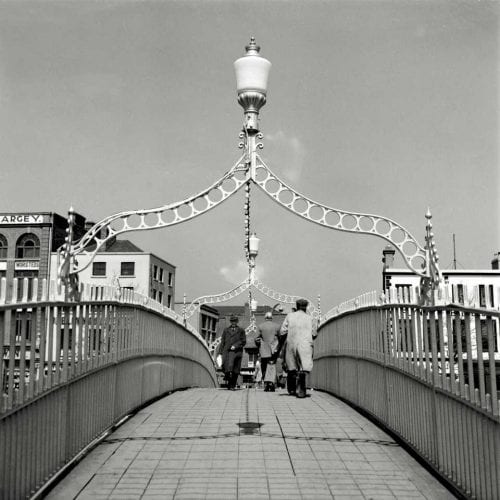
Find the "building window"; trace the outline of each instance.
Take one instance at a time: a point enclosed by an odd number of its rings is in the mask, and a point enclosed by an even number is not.
[[[135,262],[122,262],[121,265],[121,276],[134,276],[135,274]]]
[[[92,275],[95,276],[106,276],[106,262],[94,262],[92,266]]]
[[[7,240],[4,235],[0,234],[0,259],[6,259],[7,257],[8,244]]]
[[[456,288],[457,298],[453,297],[453,301],[455,301],[460,304],[464,304],[464,288],[463,284],[458,284]]]
[[[384,275],[384,290],[389,290],[391,286],[391,277],[386,275],[385,277]]]
[[[164,280],[164,270],[163,268],[159,268],[159,282],[163,282]]]
[[[167,297],[167,307],[170,308],[171,308],[172,302],[172,297],[173,296],[169,295]]]
[[[173,273],[169,272],[168,275],[168,286],[172,287],[173,285]]]
[[[158,267],[159,266],[155,265],[153,267],[153,278],[154,280],[158,280]]]
[[[39,258],[40,252],[40,244],[39,239],[36,235],[32,234],[25,234],[19,238],[16,247],[16,258],[21,259],[32,259]]]
[[[156,300],[157,296],[157,291],[158,290],[154,289],[152,291],[152,296],[153,300]]]
[[[396,286],[395,286],[399,299],[405,302],[409,302],[410,296],[411,285],[407,284],[396,284]]]
[[[486,292],[485,285],[479,285],[479,302],[480,307],[486,307]]]
[[[23,337],[29,342],[31,342],[32,336],[33,325],[32,316],[31,312],[18,312],[16,315],[16,323],[15,327],[16,343],[20,343]]]
[[[489,288],[489,290],[490,304],[492,308],[495,306],[494,291],[494,287],[491,283],[488,288]]]
[[[158,294],[158,301],[159,303],[163,303],[163,292],[159,291]]]
[[[34,294],[37,290],[34,289],[34,279],[38,277],[38,271],[15,271],[14,276],[18,281],[17,296],[18,301],[22,300],[23,296],[25,296],[30,300],[34,298]]]

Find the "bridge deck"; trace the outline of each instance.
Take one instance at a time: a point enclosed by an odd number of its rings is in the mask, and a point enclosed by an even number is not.
[[[337,499],[428,499],[437,500],[455,498],[449,492],[386,434],[342,402],[325,393],[313,392],[311,397],[301,400],[287,395],[285,391],[269,393],[253,389],[230,391],[222,389],[193,389],[173,394],[158,401],[141,411],[110,435],[81,462],[70,473],[48,496],[52,499],[83,499],[112,498],[121,500],[154,498],[195,499]]]

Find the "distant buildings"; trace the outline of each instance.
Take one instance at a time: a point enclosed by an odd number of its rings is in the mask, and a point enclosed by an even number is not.
[[[205,304],[201,304],[192,316],[188,318],[189,323],[198,331],[209,347],[216,339],[217,335],[219,318],[219,314],[218,310]],[[184,302],[175,302],[175,312],[181,316],[183,315],[184,307],[189,306],[188,302],[185,306]]]
[[[98,251],[90,265],[79,273],[79,282],[99,286],[108,285],[130,290],[147,296],[169,308],[173,308],[175,293],[175,266],[155,255],[144,251],[128,240],[121,240],[112,238]],[[91,257],[81,253],[77,258],[80,266],[87,264]],[[54,253],[51,275],[51,279],[55,280],[57,276],[56,261],[57,257]]]
[[[40,295],[43,279],[54,285],[57,279],[57,260],[56,251],[63,243],[66,235],[67,219],[59,214],[50,212],[17,212],[15,213],[0,213],[0,280],[5,277],[4,286],[5,302],[18,301],[27,293],[31,297]],[[96,255],[93,262],[79,274],[80,282],[98,285],[111,285],[133,290],[148,296],[168,307],[173,308],[175,292],[175,266],[155,255],[144,251],[129,241],[111,238]],[[82,215],[75,213],[74,239],[79,240],[94,223],[88,222]],[[90,258],[82,254],[77,257],[80,264],[85,264]],[[14,278],[17,278],[18,286],[14,288]],[[37,282],[37,290],[33,289]]]
[[[491,269],[468,270],[460,269],[441,270],[445,284],[450,285],[451,302],[469,307],[486,307],[492,309],[500,309],[500,281],[499,254],[495,254],[494,258],[491,263]],[[420,286],[420,277],[414,274],[408,269],[402,269],[394,268],[394,260],[396,249],[389,245],[384,248],[383,253],[382,288],[386,295],[392,287],[402,296],[408,295],[412,289]]]
[[[13,279],[26,280],[30,295],[34,292],[41,292],[42,280],[50,277],[52,264],[51,253],[56,251],[64,242],[66,234],[67,222],[66,218],[51,212],[24,212],[20,213],[0,213],[0,278],[6,278],[6,301],[11,302],[13,290]],[[85,218],[79,214],[75,214],[75,237],[80,238],[85,232]],[[20,300],[24,291],[21,285],[14,291],[18,295],[14,300]],[[38,290],[33,291],[32,288],[36,278],[38,279]]]

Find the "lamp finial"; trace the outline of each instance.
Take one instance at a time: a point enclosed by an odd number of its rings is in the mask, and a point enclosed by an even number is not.
[[[245,46],[246,51],[246,55],[258,55],[260,51],[260,46],[257,45],[255,41],[255,37],[252,36],[249,44]]]

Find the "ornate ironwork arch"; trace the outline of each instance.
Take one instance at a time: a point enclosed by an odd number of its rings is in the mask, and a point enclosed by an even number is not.
[[[129,231],[150,230],[174,225],[185,222],[214,208],[238,191],[243,185],[247,185],[247,207],[250,181],[254,183],[276,202],[302,218],[331,229],[352,233],[374,235],[391,243],[402,256],[407,267],[414,273],[422,277],[422,284],[427,291],[436,287],[442,279],[438,264],[438,258],[430,222],[430,211],[426,216],[428,220],[425,248],[401,225],[389,218],[377,215],[353,212],[333,208],[312,200],[296,191],[274,175],[256,152],[264,147],[260,141],[263,137],[258,128],[258,112],[266,100],[266,90],[253,91],[246,88],[238,92],[238,100],[245,110],[245,120],[239,146],[245,152],[230,170],[210,187],[187,199],[157,208],[122,212],[110,216],[97,223],[77,243],[73,239],[74,216],[71,208],[68,220],[69,226],[65,244],[58,251],[58,277],[66,285],[70,297],[77,297],[77,274],[88,266],[104,243],[112,237]],[[253,38],[247,49],[247,56],[256,59],[260,49]],[[75,259],[79,255],[88,255],[88,261],[81,264]]]
[[[189,319],[203,304],[215,304],[228,301],[238,296],[250,287],[254,288],[264,295],[277,301],[282,303],[293,304],[300,298],[306,297],[295,295],[291,295],[274,290],[266,285],[258,278],[254,278],[252,281],[246,280],[230,290],[219,294],[201,296],[193,300],[184,310],[184,316],[185,320]],[[315,319],[319,319],[319,311],[310,300],[306,298],[309,303],[308,310]]]

